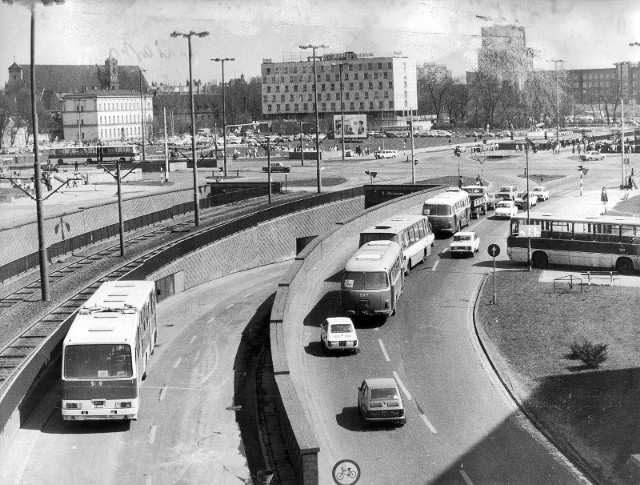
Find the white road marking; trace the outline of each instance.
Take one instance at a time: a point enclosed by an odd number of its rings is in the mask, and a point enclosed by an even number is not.
[[[177,368],[180,363],[182,358],[180,358],[182,357],[178,358],[176,362],[173,365],[174,370],[176,368]]]
[[[159,397],[159,401],[162,401],[164,398],[166,394],[167,388],[165,387],[164,386],[161,390]]]
[[[153,444],[155,440],[155,436],[157,427],[158,426],[154,425],[151,428],[149,438],[149,444]]]
[[[226,307],[225,310],[227,310],[231,308],[234,304],[235,303],[232,303]]]
[[[432,271],[436,271],[435,270],[439,262],[439,260],[435,262],[432,268]]]
[[[421,418],[433,434],[437,434],[437,430],[435,428],[430,422],[426,416],[422,413],[420,413]]]
[[[381,339],[378,339],[379,344],[382,352],[384,356],[386,361],[389,362],[390,360],[389,356]]]
[[[404,385],[400,379],[396,371],[393,371],[393,375],[402,391],[410,402],[413,399],[412,396],[408,390]]]
[[[197,336],[195,335],[190,339],[189,344],[191,344],[196,340]]]
[[[467,485],[473,485],[473,483],[467,473],[462,469],[458,470],[465,481]]]

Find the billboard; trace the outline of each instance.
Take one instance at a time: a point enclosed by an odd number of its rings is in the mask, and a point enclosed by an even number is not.
[[[334,115],[334,128],[335,138],[338,139],[342,137],[341,127],[342,129],[342,117],[344,120],[344,139],[367,138],[367,117],[363,114],[345,114],[344,117],[340,115]]]

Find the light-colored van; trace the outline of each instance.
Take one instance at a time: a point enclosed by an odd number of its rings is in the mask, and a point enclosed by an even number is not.
[[[377,159],[390,158],[396,158],[397,156],[397,151],[395,150],[379,150],[374,153],[374,157]]]

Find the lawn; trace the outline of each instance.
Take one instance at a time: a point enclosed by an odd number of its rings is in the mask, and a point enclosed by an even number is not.
[[[498,371],[524,406],[569,456],[587,465],[592,475],[607,483],[626,483],[623,466],[631,454],[640,453],[640,329],[638,325],[638,302],[639,288],[604,285],[570,289],[566,284],[554,292],[553,283],[540,282],[540,270],[497,272],[496,285],[497,305],[489,305],[493,290],[490,276],[479,298],[477,309],[478,330]],[[580,361],[570,359],[570,344],[583,341],[608,344],[608,358],[598,369],[589,369]],[[640,197],[635,197],[613,208],[619,213],[640,214]]]

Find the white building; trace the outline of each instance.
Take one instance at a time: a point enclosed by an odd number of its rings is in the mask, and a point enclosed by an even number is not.
[[[364,56],[348,52],[341,54],[327,54],[316,57],[317,88],[318,94],[318,110],[321,117],[326,118],[330,115],[340,114],[342,108],[345,113],[367,114],[369,118],[385,119],[409,115],[411,111],[417,112],[417,93],[416,60],[405,57],[380,57]],[[305,61],[283,62],[272,62],[268,59],[263,60],[261,67],[262,81],[262,113],[267,118],[303,118],[315,113],[314,99],[313,59],[311,55]],[[342,101],[341,92],[340,65],[342,65]]]
[[[95,90],[79,94],[64,95],[61,111],[64,135],[64,139],[68,141],[76,140],[89,143],[102,142],[119,142],[127,140],[142,140],[142,121],[144,112],[145,134],[148,135],[153,121],[153,100],[152,96],[133,91],[111,90]]]

